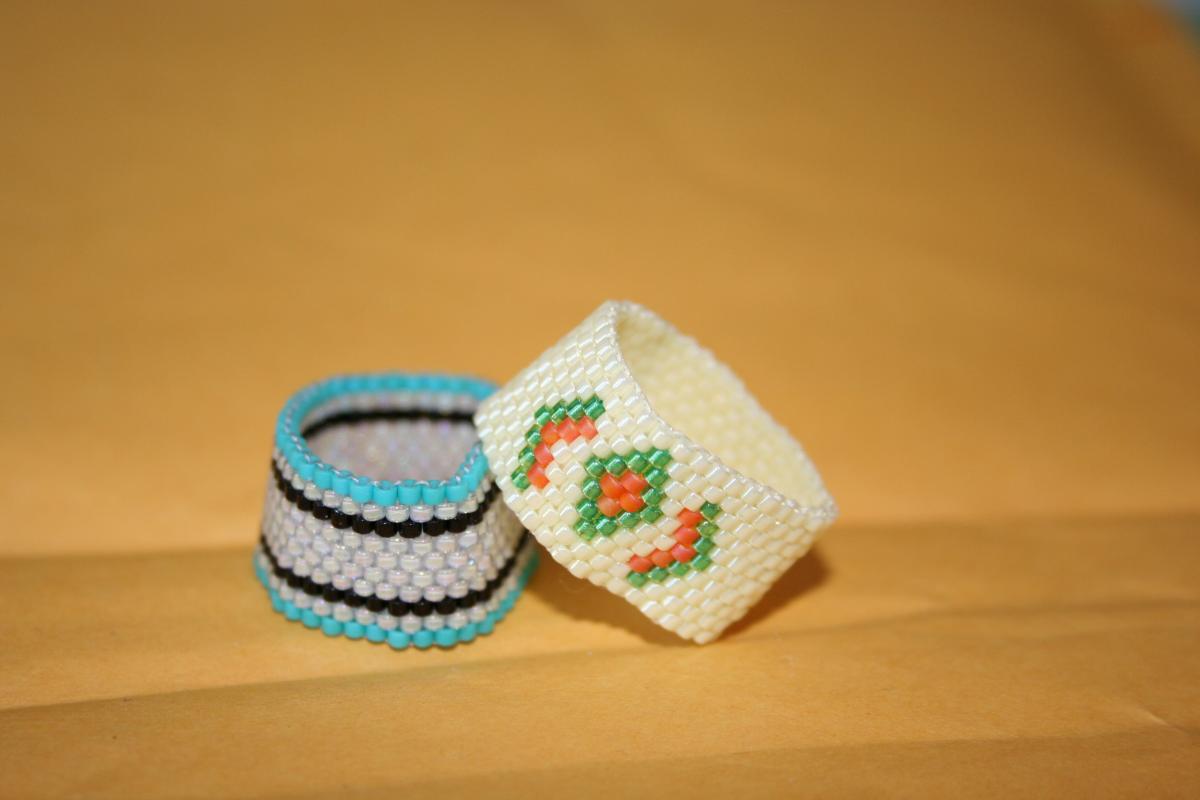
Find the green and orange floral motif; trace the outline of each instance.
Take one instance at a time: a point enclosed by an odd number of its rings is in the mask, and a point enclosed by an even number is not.
[[[660,448],[612,455],[604,460],[592,454],[583,465],[587,474],[580,485],[583,497],[577,505],[579,516],[574,529],[585,540],[610,536],[622,529],[634,530],[641,525],[654,524],[664,516],[661,505],[666,496],[664,489],[671,479],[666,470],[672,460],[670,453]],[[519,467],[511,476],[518,489],[544,488],[549,482],[544,470],[554,459],[550,447],[560,440],[570,443],[581,437],[589,441],[597,435],[595,422],[605,411],[603,402],[595,395],[585,400],[573,400],[539,408],[534,415],[535,424],[525,433],[526,445],[519,454]],[[682,577],[693,570],[700,571],[710,567],[715,535],[719,529],[715,521],[721,510],[718,504],[705,503],[698,509],[684,509],[675,514],[680,524],[671,534],[674,544],[668,549],[656,548],[646,556],[634,555],[628,560],[627,580],[637,588],[649,581],[661,582],[671,575]]]

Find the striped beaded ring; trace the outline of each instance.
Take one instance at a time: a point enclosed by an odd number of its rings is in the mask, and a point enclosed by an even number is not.
[[[489,633],[513,605],[536,564],[535,548],[516,517],[501,501],[470,418],[481,400],[495,390],[493,384],[469,378],[391,373],[333,378],[311,385],[290,398],[279,416],[255,569],[277,612],[329,635],[387,643],[395,648],[449,646]]]
[[[800,445],[759,406],[739,380],[707,351],[644,308],[631,303],[608,302],[482,405],[474,419],[506,502],[554,558],[575,574],[622,596],[658,624],[698,643],[709,642],[745,613],[836,517],[836,506]]]

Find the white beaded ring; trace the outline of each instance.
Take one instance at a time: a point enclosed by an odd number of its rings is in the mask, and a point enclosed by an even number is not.
[[[481,406],[474,420],[506,503],[553,557],[574,573],[625,598],[660,625],[698,643],[708,642],[741,617],[837,517],[836,505],[800,445],[759,406],[735,375],[695,342],[646,309],[628,302],[607,302]]]

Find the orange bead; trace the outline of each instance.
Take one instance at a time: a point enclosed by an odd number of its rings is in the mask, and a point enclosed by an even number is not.
[[[670,550],[672,555],[677,561],[686,563],[692,559],[696,554],[695,550],[683,544],[678,544]]]
[[[615,517],[623,511],[620,504],[616,499],[606,496],[601,496],[596,502],[598,508],[603,515],[609,517]]]
[[[677,514],[677,518],[684,527],[694,527],[700,524],[705,518],[697,511],[685,509]]]
[[[645,573],[651,570],[654,565],[650,560],[644,557],[635,555],[629,560],[628,565],[634,572],[641,573]]]
[[[683,545],[691,545],[701,536],[695,528],[687,527],[680,527],[675,530],[673,537],[678,542]]]
[[[656,566],[665,568],[673,564],[675,560],[671,553],[663,550],[656,550],[650,555],[650,559]]]
[[[607,496],[616,499],[626,492],[621,485],[611,474],[605,473],[599,481],[603,493]]]
[[[557,429],[552,422],[549,422],[541,428],[540,434],[542,442],[549,446],[557,442],[560,437]]]
[[[547,445],[542,441],[533,451],[536,460],[538,464],[544,466],[552,461],[553,457]]]
[[[540,464],[536,464],[531,467],[527,473],[527,477],[532,485],[539,489],[544,488],[548,485],[549,481]]]
[[[632,513],[636,513],[645,507],[645,502],[639,497],[626,492],[619,499],[619,503],[624,510]]]
[[[576,424],[568,417],[558,424],[558,435],[568,443],[573,442],[580,434]]]
[[[581,435],[587,440],[590,440],[598,433],[592,420],[587,417],[582,417],[576,424]]]
[[[636,473],[629,469],[620,479],[621,485],[629,492],[639,497],[649,484],[643,476]]]

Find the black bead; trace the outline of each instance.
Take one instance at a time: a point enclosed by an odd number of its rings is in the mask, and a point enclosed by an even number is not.
[[[430,601],[422,599],[414,604],[412,609],[414,614],[420,617],[430,616],[434,610],[434,605]]]
[[[324,504],[320,504],[314,506],[313,515],[314,517],[320,520],[328,520],[332,516],[333,510]]]
[[[349,516],[340,510],[333,510],[331,516],[331,522],[334,528],[339,529],[345,529],[351,527],[351,520]]]
[[[482,522],[483,514],[482,510],[477,508],[475,511],[470,512],[469,517],[470,525],[474,526],[478,525]]]
[[[447,530],[452,533],[461,533],[467,529],[467,515],[458,515],[447,522]]]
[[[301,496],[297,502],[297,507],[304,512],[309,512],[313,510],[313,501],[309,498],[305,496]]]
[[[288,501],[294,503],[296,502],[300,494],[299,490],[289,484],[285,490],[285,496]]]
[[[445,523],[443,520],[434,518],[424,523],[423,528],[425,533],[430,536],[437,536],[442,534],[445,530]]]
[[[325,600],[332,603],[341,601],[343,598],[343,592],[331,584],[325,587],[322,595]]]
[[[286,579],[289,573],[286,569],[274,562],[273,557],[270,561],[274,564],[273,571],[276,576],[282,579]]]
[[[303,582],[302,578],[294,573],[289,573],[287,579],[288,585],[293,588],[299,588]]]
[[[375,533],[382,538],[390,538],[394,536],[396,532],[396,524],[386,519],[382,519],[374,523],[375,529]]]
[[[398,599],[394,599],[388,603],[388,613],[397,617],[405,616],[410,610],[409,604],[402,600]]]
[[[356,608],[365,605],[366,599],[351,590],[347,590],[344,601],[347,606]]]
[[[372,532],[375,526],[373,522],[366,520],[360,516],[354,516],[352,527],[355,532],[361,534],[366,534]]]
[[[307,577],[304,582],[303,591],[310,596],[319,596],[322,592],[322,587],[318,584],[310,577]]]
[[[386,605],[386,601],[376,596],[372,596],[367,599],[366,608],[373,612],[378,612],[384,609]]]
[[[451,598],[446,598],[436,603],[436,609],[439,614],[447,615],[454,613],[457,609],[457,603],[455,599]]]
[[[421,524],[411,520],[407,520],[400,524],[400,533],[403,538],[415,538],[421,534]]]

